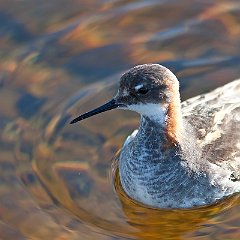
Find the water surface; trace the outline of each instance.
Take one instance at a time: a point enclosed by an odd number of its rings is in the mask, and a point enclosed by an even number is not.
[[[116,182],[112,180],[113,171],[112,160],[129,133],[138,126],[138,118],[136,114],[120,110],[99,115],[76,125],[67,124],[73,117],[103,103],[115,94],[121,74],[129,68],[138,64],[151,62],[160,63],[170,68],[180,79],[182,100],[208,91],[240,77],[240,4],[238,0],[220,1],[185,0],[159,1],[119,1],[95,1],[57,0],[36,2],[28,0],[22,1],[0,1],[0,158],[0,239],[7,239],[122,239],[240,239],[240,202],[238,194],[211,206],[189,210],[159,210],[148,208],[129,199],[122,190],[116,172]]]

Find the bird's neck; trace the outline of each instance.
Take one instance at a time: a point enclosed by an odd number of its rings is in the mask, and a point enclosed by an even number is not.
[[[161,139],[161,142],[167,147],[169,147],[175,145],[179,145],[181,141],[183,129],[182,117],[180,100],[172,103],[167,106],[165,110],[160,114],[159,112],[159,117],[156,117],[156,114],[154,117],[141,115],[141,121],[139,129],[139,134],[144,135],[147,137],[151,137],[153,140],[157,138]]]
[[[177,144],[175,143],[180,143],[182,139],[183,129],[183,122],[181,109],[181,105],[179,93],[178,92],[178,96],[175,96],[175,99],[168,105],[166,115],[166,121],[165,119],[166,125],[165,130],[166,138],[167,136],[169,142],[172,143]]]

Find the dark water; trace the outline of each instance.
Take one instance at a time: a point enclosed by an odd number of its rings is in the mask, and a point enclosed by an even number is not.
[[[68,124],[71,118],[102,103],[114,96],[120,74],[136,64],[152,62],[160,63],[170,68],[180,79],[182,100],[215,88],[240,77],[240,4],[238,0],[220,1],[203,0],[163,1],[114,1],[100,0],[96,1],[58,0],[36,2],[28,0],[22,1],[0,1],[0,188],[0,239],[118,239],[240,239],[240,201],[237,195],[212,206],[191,210],[155,210],[139,205],[128,199],[122,190],[117,178],[114,184],[112,180],[112,159],[128,134],[138,125],[138,116],[131,112],[116,111],[97,116],[74,126]]]

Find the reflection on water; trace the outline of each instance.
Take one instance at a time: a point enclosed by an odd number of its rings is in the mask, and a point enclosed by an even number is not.
[[[182,100],[224,84],[240,76],[239,39],[240,32],[239,1],[153,1],[74,1],[43,1],[38,7],[34,1],[16,1],[11,5],[6,1],[0,2],[0,149],[0,239],[175,239],[239,239],[240,233],[239,197],[237,195],[211,206],[189,210],[160,210],[147,208],[129,199],[122,190],[120,185],[117,170],[114,184],[109,176],[113,157],[120,148],[127,135],[138,126],[138,115],[125,111],[115,111],[96,116],[73,126],[68,124],[71,117],[95,107],[109,99],[115,94],[119,77],[123,71],[136,64],[150,62],[162,63],[176,73],[181,83]]]
[[[215,224],[215,220],[218,215],[223,214],[231,207],[237,204],[238,197],[234,196],[219,203],[214,205],[205,207],[188,210],[163,210],[148,208],[129,199],[123,190],[120,183],[119,175],[117,173],[115,184],[116,189],[122,205],[122,208],[125,214],[125,216],[129,224],[139,230],[138,232],[134,234],[136,236],[141,239],[177,239],[182,236],[189,232],[196,231],[203,227],[200,225],[202,224],[210,226]]]

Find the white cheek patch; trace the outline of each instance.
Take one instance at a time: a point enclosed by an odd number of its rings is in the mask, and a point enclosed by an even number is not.
[[[142,115],[145,116],[149,117],[151,119],[161,123],[165,123],[167,114],[166,113],[166,108],[163,107],[159,104],[148,103],[146,104],[138,104],[130,105],[126,108],[128,109],[137,112]]]

